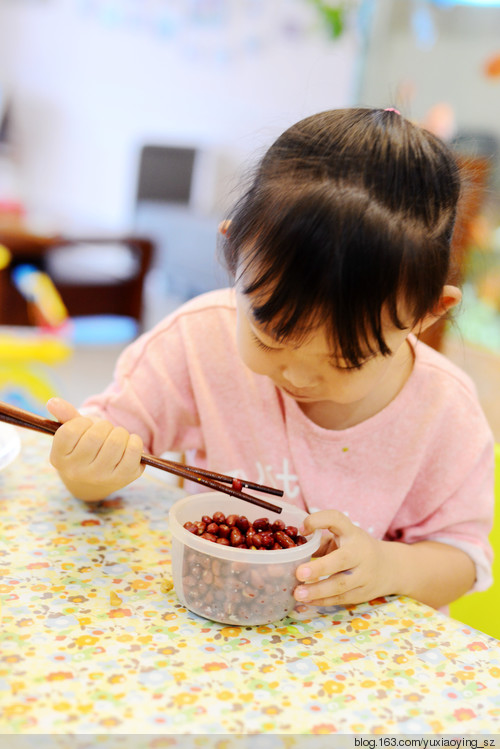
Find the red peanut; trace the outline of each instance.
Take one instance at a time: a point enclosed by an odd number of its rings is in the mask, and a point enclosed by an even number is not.
[[[237,546],[244,543],[245,539],[245,538],[241,532],[238,528],[234,528],[231,530],[230,539],[231,545],[236,546]]]
[[[295,542],[291,539],[289,535],[282,531],[277,531],[275,534],[275,538],[282,548],[290,548],[296,546]]]
[[[274,538],[272,533],[268,531],[265,531],[260,534],[261,545],[268,549],[272,547],[274,543]]]
[[[269,522],[268,518],[259,518],[254,521],[253,524],[254,529],[259,532],[262,531],[267,531],[269,527]]]
[[[213,534],[208,532],[204,532],[201,536],[201,538],[212,542],[216,542],[218,537]]]
[[[297,527],[290,525],[286,526],[282,520],[278,519],[272,522],[266,517],[256,519],[252,524],[246,516],[234,514],[226,516],[221,512],[214,512],[212,517],[204,515],[201,521],[192,522],[188,521],[184,523],[184,528],[190,532],[212,542],[236,548],[249,548],[259,550],[274,550],[290,548],[307,543],[308,539],[299,534]]]
[[[250,526],[250,522],[246,516],[240,516],[236,521],[236,525],[239,530],[243,533],[246,533]]]
[[[262,546],[261,539],[261,534],[259,533],[254,532],[254,534],[252,538],[252,546],[256,547],[257,549],[261,547]]]

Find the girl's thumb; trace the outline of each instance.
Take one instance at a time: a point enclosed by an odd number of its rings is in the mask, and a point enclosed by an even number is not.
[[[50,398],[46,405],[48,410],[59,422],[64,423],[67,421],[80,415],[77,409],[69,402],[59,397]]]

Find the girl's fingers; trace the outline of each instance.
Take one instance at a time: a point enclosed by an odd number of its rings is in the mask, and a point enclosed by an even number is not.
[[[69,402],[59,397],[54,397],[49,399],[46,405],[48,410],[59,422],[64,423],[80,415],[77,409]]]
[[[82,438],[87,432],[92,425],[92,421],[88,418],[83,416],[78,416],[62,426],[56,432],[53,438],[51,457],[56,457],[57,455],[63,459],[73,454]]]
[[[331,596],[335,596],[344,595],[353,589],[358,587],[360,580],[354,569],[347,569],[343,571],[329,576],[321,580],[304,585],[300,585],[295,588],[294,595],[297,600],[305,602],[315,602]]]
[[[82,435],[69,457],[76,459],[82,464],[87,464],[94,463],[100,454],[107,439],[114,429],[113,425],[109,421],[102,420],[95,422],[90,421],[90,425]],[[72,426],[73,421],[69,422]]]
[[[318,549],[314,554],[314,557],[321,557],[339,548],[338,544],[333,536],[323,538]]]
[[[85,475],[87,480],[107,481],[111,479],[120,481],[121,476],[126,484],[141,475],[144,469],[140,462],[143,444],[139,435],[131,435],[122,427],[114,427],[110,422],[101,419],[97,421],[79,415],[66,423],[59,428],[54,436],[51,454],[51,461],[56,468],[71,474]]]
[[[327,576],[350,569],[354,563],[347,541],[350,535],[357,530],[344,514],[335,510],[319,511],[307,517],[304,523],[305,532],[309,533],[317,529],[329,529],[335,538],[330,540],[330,544],[324,542],[321,547],[320,555],[297,568],[296,575],[299,581],[312,581],[317,580],[321,577]],[[344,543],[339,543],[341,538]],[[334,551],[330,551],[333,546]]]
[[[306,599],[298,599],[313,606],[353,605],[367,601],[366,595],[363,591],[362,587],[358,586],[349,590],[344,593],[334,594],[329,594],[322,598],[310,600]]]
[[[296,573],[297,578],[301,581],[314,581],[326,576],[343,572],[351,568],[354,562],[349,551],[341,547],[323,556],[314,558],[297,568]]]
[[[130,434],[125,451],[120,461],[116,466],[115,473],[127,477],[133,476],[135,478],[139,477],[143,472],[146,466],[140,462],[143,449],[143,443],[141,438],[135,434]]]
[[[94,471],[110,473],[114,471],[122,459],[126,450],[129,438],[129,433],[122,427],[111,427],[111,430],[106,434],[99,450],[92,461],[92,470]]]
[[[120,480],[121,476],[127,484],[141,475],[145,467],[140,463],[143,445],[142,440],[138,435],[130,434],[122,427],[115,427],[109,434],[101,449],[90,467],[96,473],[103,475],[108,475],[115,480]]]
[[[306,533],[310,533],[318,529],[328,529],[333,535],[344,535],[350,532],[355,527],[346,515],[340,511],[336,510],[322,510],[307,516],[304,522],[304,526]]]

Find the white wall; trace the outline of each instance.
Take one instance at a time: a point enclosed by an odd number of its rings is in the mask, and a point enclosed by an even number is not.
[[[156,36],[148,31],[99,21],[94,14],[82,12],[83,0],[2,0],[0,7],[0,84],[13,97],[17,147],[24,198],[33,215],[51,221],[58,228],[72,227],[122,229],[129,219],[133,200],[137,151],[142,142],[200,145],[227,152],[232,163],[249,159],[289,124],[316,111],[351,104],[354,96],[358,42],[354,30],[338,41],[333,42],[321,31],[276,38],[277,13],[287,5],[287,0],[261,4],[261,23],[269,23],[269,33],[256,26],[253,44],[237,12],[225,32],[201,28],[181,37]],[[298,12],[300,6],[314,7],[305,0],[294,0]],[[227,43],[220,44],[219,33],[228,33]],[[231,0],[233,7],[246,4]]]
[[[421,121],[432,106],[445,101],[454,108],[458,129],[491,131],[500,138],[500,80],[487,77],[484,72],[486,63],[491,56],[500,54],[500,8],[476,7],[440,7],[432,3],[421,3],[426,7],[433,25],[435,36],[434,43],[425,44],[425,35],[419,39],[412,24],[412,13],[417,7],[417,3],[403,3],[399,0],[376,0],[373,26],[361,86],[361,104],[381,107],[399,103],[406,115]],[[397,92],[403,92],[399,100]]]

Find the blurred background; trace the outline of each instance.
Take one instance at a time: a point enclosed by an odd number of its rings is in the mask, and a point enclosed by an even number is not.
[[[273,139],[294,121],[325,109],[354,105],[393,107],[445,138],[457,152],[467,184],[453,249],[464,290],[464,301],[452,324],[436,327],[428,341],[472,374],[497,439],[500,435],[500,1],[404,0],[101,0],[0,0],[0,399],[43,413],[45,400],[56,392],[76,402],[108,384],[117,355],[131,340],[189,297],[229,283],[216,258],[217,225],[241,192],[242,180]]]

